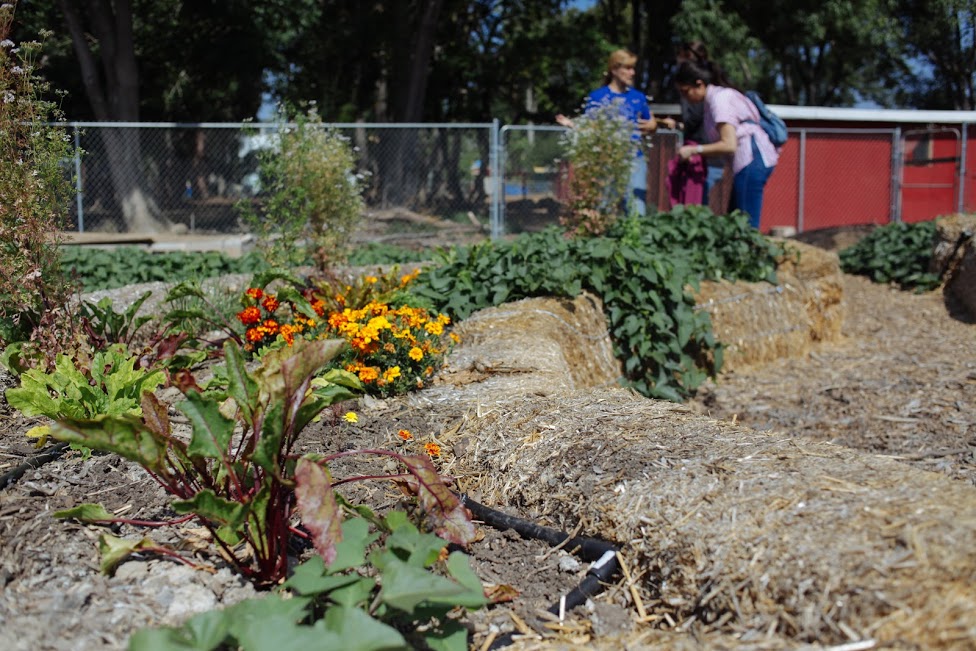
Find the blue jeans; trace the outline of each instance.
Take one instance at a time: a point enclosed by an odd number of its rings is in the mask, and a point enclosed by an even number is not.
[[[706,177],[703,190],[702,205],[707,206],[709,205],[710,190],[718,184],[722,180],[725,169],[724,161],[721,165],[706,164]]]
[[[750,138],[753,156],[753,161],[746,167],[735,174],[731,199],[731,209],[739,209],[747,213],[750,218],[750,225],[759,230],[760,225],[760,217],[763,199],[764,187],[774,168],[765,166],[754,139]]]
[[[635,211],[642,216],[646,215],[647,175],[647,164],[644,155],[640,155],[635,157],[631,167],[631,175],[627,187],[625,207],[628,213]]]

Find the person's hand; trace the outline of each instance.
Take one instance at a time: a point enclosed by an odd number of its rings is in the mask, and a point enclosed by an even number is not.
[[[648,120],[638,119],[637,124],[638,130],[643,134],[652,133],[657,130],[658,126],[658,122],[653,116]]]
[[[688,161],[692,156],[699,155],[697,151],[697,147],[690,145],[683,145],[678,149],[677,153],[682,161]]]
[[[677,127],[677,121],[673,118],[667,117],[662,118],[658,118],[658,124],[669,130],[675,130]]]
[[[557,114],[555,117],[555,121],[560,125],[567,128],[573,128],[574,124],[572,120],[566,116],[562,114]]]

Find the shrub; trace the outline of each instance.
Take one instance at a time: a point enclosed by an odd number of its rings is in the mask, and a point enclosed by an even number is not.
[[[325,127],[313,107],[305,113],[296,115],[293,124],[288,122],[286,110],[279,108],[278,119],[277,147],[263,150],[259,154],[260,183],[261,189],[257,206],[248,200],[237,204],[245,220],[249,222],[268,260],[272,265],[285,268],[301,263],[306,254],[301,245],[305,241],[309,253],[322,270],[345,260],[355,228],[362,216],[364,205],[361,193],[361,175],[357,174],[354,153],[347,139],[336,131]]]
[[[591,108],[574,119],[574,127],[561,138],[568,166],[570,197],[567,214],[562,217],[563,226],[573,234],[601,235],[618,218],[626,191],[636,150],[636,144],[633,138],[634,124],[621,115],[617,104],[607,104]]]
[[[928,291],[938,286],[941,280],[938,275],[929,272],[929,265],[933,254],[937,232],[935,220],[912,223],[895,222],[878,227],[854,245],[839,252],[841,267],[846,273],[868,276],[877,283],[895,283],[903,289],[913,289],[917,291]]]
[[[61,166],[69,151],[69,142],[61,123],[63,119],[55,104],[41,98],[50,88],[35,72],[41,44],[35,42],[12,43],[9,39],[16,2],[4,2],[0,8],[0,198],[0,295],[0,346],[32,337],[36,340],[35,352],[51,364],[56,353],[71,345],[76,337],[64,308],[70,296],[70,288],[61,273],[58,252],[58,235],[62,230],[71,193],[70,177]]]

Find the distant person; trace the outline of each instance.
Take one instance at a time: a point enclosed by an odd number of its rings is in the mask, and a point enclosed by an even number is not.
[[[591,92],[587,98],[584,111],[588,111],[596,107],[618,103],[621,114],[634,123],[635,127],[633,138],[638,145],[642,135],[654,132],[657,128],[657,123],[651,113],[647,98],[644,94],[633,88],[637,58],[634,54],[621,48],[610,54],[604,80],[605,85]],[[633,208],[641,215],[646,215],[647,173],[647,164],[641,148],[637,146],[627,190],[627,209]],[[573,128],[574,122],[563,114],[555,115],[556,122],[564,127]]]
[[[660,118],[657,123],[668,129],[681,131],[685,142],[692,144],[705,144],[709,142],[704,127],[704,103],[693,103],[680,96],[681,116],[680,121],[670,118]],[[713,156],[705,159],[706,173],[700,204],[709,205],[710,190],[720,183],[723,177],[727,161],[721,157]],[[678,49],[676,60],[678,65],[685,61],[691,61],[700,65],[710,60],[707,48],[701,41],[690,41],[682,44]],[[716,65],[712,71],[719,76],[712,82],[727,87],[734,87]],[[726,211],[724,205],[718,213]]]
[[[747,213],[754,228],[760,229],[761,212],[765,185],[779,159],[779,152],[760,125],[760,116],[754,104],[735,88],[714,83],[723,76],[707,61],[703,64],[687,60],[679,65],[675,77],[676,84],[683,98],[689,102],[704,105],[704,132],[708,143],[679,147],[678,154],[682,160],[688,160],[693,156],[731,158],[734,177],[730,207]]]

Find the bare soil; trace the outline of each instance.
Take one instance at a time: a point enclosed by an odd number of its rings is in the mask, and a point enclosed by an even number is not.
[[[976,481],[976,327],[970,318],[947,306],[940,291],[917,295],[874,284],[860,277],[844,276],[844,339],[817,347],[807,356],[734,371],[708,383],[687,406],[694,412],[761,430],[785,432],[799,440],[825,441],[889,457],[909,466],[939,473],[972,488]],[[54,519],[51,512],[83,502],[100,501],[111,511],[132,519],[164,519],[169,515],[164,494],[139,467],[114,457],[97,455],[86,460],[73,451],[26,473],[0,492],[0,648],[14,650],[122,649],[133,631],[145,626],[176,623],[193,613],[254,596],[254,590],[211,555],[200,532],[185,528],[179,538],[170,529],[147,530],[126,525],[115,528],[120,536],[148,536],[167,543],[184,539],[184,552],[217,567],[216,573],[196,572],[166,560],[139,557],[122,565],[112,578],[98,573],[97,528]],[[566,551],[484,527],[484,538],[469,549],[474,567],[488,587],[517,595],[516,599],[482,611],[469,618],[474,648],[485,647],[500,634],[521,629],[578,583],[587,568]],[[412,400],[364,401],[340,406],[361,413],[355,425],[330,417],[304,435],[302,449],[312,451],[406,445],[395,436],[399,429],[410,429],[417,445],[446,436],[471,404],[447,404],[435,409]],[[38,454],[23,434],[41,421],[23,419],[0,399],[0,475]],[[582,614],[587,634],[599,639],[633,627],[624,589],[617,585]],[[359,494],[379,508],[401,505],[402,496],[391,487],[377,483]],[[445,450],[441,471],[450,474],[467,453],[462,443]],[[15,379],[0,374],[0,385],[11,386]],[[541,523],[558,528],[573,524],[548,520]],[[974,648],[972,640],[952,648]]]

